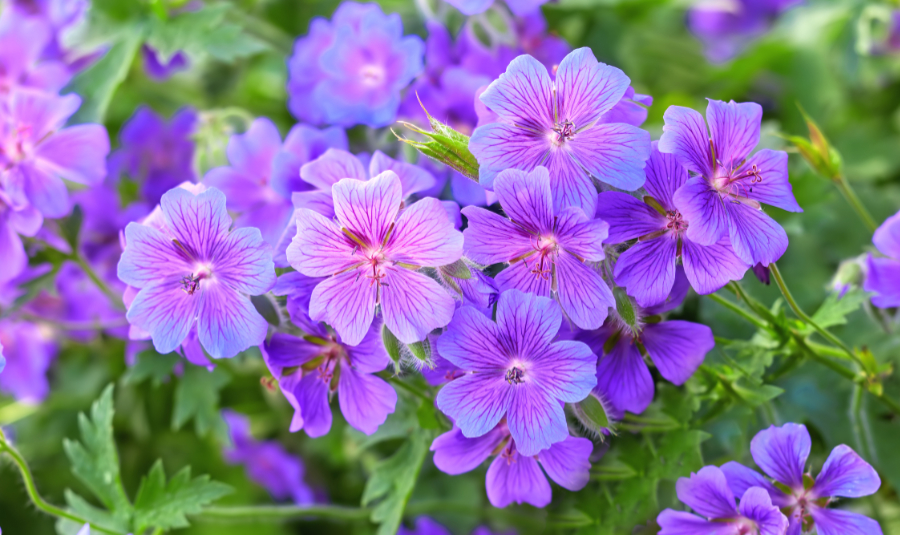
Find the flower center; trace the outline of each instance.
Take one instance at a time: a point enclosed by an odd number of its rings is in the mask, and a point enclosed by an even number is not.
[[[373,87],[383,85],[383,83],[386,78],[386,70],[381,65],[375,64],[369,64],[362,67],[360,74],[363,85]]]
[[[558,255],[559,248],[558,244],[553,236],[540,236],[533,245],[534,249],[539,253],[539,260],[536,260],[535,265],[531,272],[534,275],[545,280],[549,280],[552,272],[551,268],[554,262],[554,258]]]
[[[688,222],[683,217],[678,210],[666,211],[667,225],[666,223],[666,228],[675,232],[680,232],[685,231],[688,227]]]
[[[200,288],[200,282],[211,277],[211,270],[209,266],[200,266],[195,276],[194,271],[189,275],[182,278],[181,281],[183,291],[189,295],[194,295]]]
[[[575,134],[575,125],[572,121],[567,120],[556,124],[552,129],[555,134],[553,141],[558,146],[559,146],[572,139]]]
[[[507,370],[505,377],[507,383],[511,385],[518,384],[524,382],[525,374],[524,370],[516,366],[515,366]]]
[[[32,126],[28,124],[20,124],[16,128],[11,130],[7,137],[0,142],[0,161],[8,165],[13,165],[25,159],[30,151],[29,143],[27,141],[31,134],[32,130]]]

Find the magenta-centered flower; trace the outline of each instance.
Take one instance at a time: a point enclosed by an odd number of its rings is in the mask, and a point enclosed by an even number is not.
[[[786,512],[790,522],[786,535],[799,535],[801,531],[809,532],[814,525],[819,535],[882,535],[882,530],[878,522],[856,513],[827,507],[834,497],[855,498],[871,495],[879,489],[881,481],[874,468],[848,446],[840,445],[833,449],[817,477],[813,478],[806,468],[811,446],[811,439],[808,431],[804,425],[788,423],[780,427],[771,426],[757,434],[751,442],[750,450],[754,460],[764,473],[774,480],[774,484],[754,470],[734,461],[726,463],[721,468],[732,491],[739,495],[751,486],[765,489],[774,504]]]
[[[621,189],[634,190],[642,186],[644,179],[643,166],[650,154],[650,135],[637,127],[623,123],[605,123],[601,118],[622,100],[629,88],[630,80],[620,69],[598,62],[589,48],[581,48],[570,53],[562,60],[552,80],[545,66],[531,56],[523,55],[512,61],[506,71],[480,97],[481,102],[499,116],[497,122],[479,126],[472,135],[469,147],[480,164],[480,183],[490,190],[498,173],[511,168],[529,171],[539,166],[548,167],[551,176],[554,206],[557,210],[570,206],[580,207],[588,214],[594,214],[597,192],[592,177]]]
[[[422,199],[400,212],[402,196],[401,181],[393,171],[386,171],[368,181],[345,179],[332,186],[336,222],[308,209],[298,210],[297,233],[287,251],[287,258],[292,266],[306,276],[327,278],[316,286],[312,295],[309,314],[314,321],[323,321],[332,326],[347,344],[354,345],[360,343],[374,320],[376,305],[380,305],[385,324],[401,342],[410,343],[422,340],[431,331],[450,322],[454,308],[453,297],[434,280],[418,270],[423,267],[438,267],[453,263],[462,256],[463,235],[454,229],[441,202],[433,198]]]
[[[659,152],[654,141],[651,156],[647,163],[644,202],[630,195],[619,192],[604,192],[599,195],[596,216],[609,223],[609,235],[605,243],[620,243],[637,238],[637,242],[620,255],[616,263],[614,273],[616,284],[626,287],[627,292],[642,306],[651,306],[662,302],[671,291],[675,281],[677,259],[681,258],[685,273],[693,288],[700,294],[709,294],[719,289],[729,281],[740,279],[749,267],[736,256],[727,237],[721,238],[717,243],[707,246],[697,244],[688,237],[689,222],[675,206],[673,197],[676,191],[688,181],[688,172],[672,155]]]
[[[434,465],[447,474],[456,475],[468,472],[476,468],[492,455],[496,455],[487,472],[486,489],[489,500],[494,507],[502,508],[514,503],[528,503],[536,507],[544,507],[550,503],[552,496],[551,488],[540,467],[557,483],[568,490],[577,491],[585,487],[590,478],[590,456],[593,450],[593,442],[584,438],[568,436],[533,455],[525,455],[519,452],[506,423],[501,421],[495,428],[480,437],[467,438],[458,427],[439,436],[433,442],[430,449],[434,452]]]
[[[440,355],[467,373],[441,388],[436,400],[439,409],[449,415],[467,438],[481,437],[496,427],[504,417],[518,452],[529,457],[569,437],[562,402],[574,403],[584,399],[596,383],[595,370],[596,358],[587,345],[573,341],[554,341],[562,321],[562,314],[558,305],[548,298],[522,293],[516,289],[501,293],[496,310],[496,323],[487,318],[476,308],[466,305],[457,310],[448,329],[437,341]]]
[[[763,488],[752,487],[741,493],[740,504],[736,507],[734,494],[726,482],[726,478],[721,469],[714,466],[708,466],[687,478],[680,478],[676,484],[676,492],[679,500],[693,509],[699,516],[686,512],[667,509],[660,514],[657,521],[661,529],[658,535],[783,535],[787,529],[788,521]]]
[[[494,278],[501,291],[512,288],[546,297],[554,296],[568,317],[581,328],[598,328],[607,317],[609,307],[615,304],[612,293],[598,270],[589,263],[604,260],[603,241],[607,238],[608,224],[602,220],[590,218],[580,207],[558,208],[547,168],[538,167],[529,173],[513,169],[502,172],[495,181],[494,188],[508,219],[482,208],[469,206],[461,210],[470,222],[464,233],[466,256],[474,261],[485,265],[507,262],[511,265]]]
[[[199,342],[212,358],[228,358],[252,346],[262,344],[267,332],[267,323],[251,303],[250,296],[264,294],[275,285],[275,273],[272,257],[257,228],[230,229],[232,222],[227,212],[225,196],[214,187],[197,194],[178,186],[163,195],[160,206],[164,224],[151,225],[131,222],[125,229],[126,246],[118,265],[118,277],[127,284],[140,289],[127,311],[128,321],[151,335],[155,347],[161,354],[172,352],[181,345],[196,324]]]
[[[700,245],[714,245],[727,235],[739,259],[750,265],[761,263],[765,266],[777,260],[787,248],[788,238],[783,228],[761,209],[761,204],[768,204],[791,212],[803,212],[794,197],[788,177],[786,152],[766,149],[749,156],[760,140],[762,109],[757,103],[740,103],[709,100],[707,111],[708,130],[703,118],[696,110],[673,105],[664,113],[665,125],[658,147],[661,152],[675,155],[678,161],[695,175],[674,193],[674,206],[690,224],[686,233],[687,238]]]

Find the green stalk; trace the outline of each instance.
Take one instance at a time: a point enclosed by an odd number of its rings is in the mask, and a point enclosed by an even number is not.
[[[371,509],[333,505],[319,505],[307,506],[285,505],[263,505],[259,506],[209,507],[193,518],[205,521],[230,523],[243,521],[251,523],[260,522],[279,522],[307,518],[347,520],[367,520],[371,513]]]
[[[845,177],[842,175],[833,181],[836,186],[846,200],[856,212],[860,218],[873,234],[877,228],[877,224],[871,215],[858,197]]]
[[[727,308],[733,312],[739,315],[759,328],[762,329],[766,328],[766,323],[760,320],[751,314],[730,301],[717,294],[709,294],[708,296],[714,301]]]
[[[103,293],[108,297],[113,306],[121,310],[126,310],[122,300],[122,296],[111,290],[107,284],[101,279],[80,254],[75,253],[70,256],[70,259],[76,262],[82,270],[101,291]]]

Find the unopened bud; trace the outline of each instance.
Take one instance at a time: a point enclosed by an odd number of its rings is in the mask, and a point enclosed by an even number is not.
[[[842,160],[839,153],[832,147],[816,123],[804,110],[800,108],[806,122],[809,133],[809,139],[799,136],[786,136],[787,140],[791,142],[801,155],[818,174],[831,180],[841,180]]]
[[[395,134],[399,140],[413,147],[423,154],[450,167],[465,176],[477,182],[479,178],[479,164],[468,148],[470,138],[447,125],[433,118],[423,106],[425,113],[428,118],[432,131],[428,132],[411,123],[401,122],[406,127],[424,137],[425,141],[419,141],[407,139]]]
[[[633,331],[637,328],[637,314],[632,300],[628,297],[624,288],[616,287],[613,292],[616,303],[616,310],[624,323],[628,325]]]
[[[849,290],[860,287],[864,280],[865,274],[863,262],[865,257],[857,257],[842,261],[839,265],[830,283],[831,290],[836,293],[839,299],[843,297]]]
[[[591,392],[588,397],[580,402],[570,405],[577,420],[588,430],[601,438],[614,434],[613,423],[613,414],[611,408],[607,408],[607,405],[596,392]]]

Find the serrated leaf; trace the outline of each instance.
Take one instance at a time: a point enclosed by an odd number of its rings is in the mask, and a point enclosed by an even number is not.
[[[412,432],[409,439],[390,458],[383,460],[376,465],[366,485],[362,499],[362,506],[374,505],[371,517],[372,522],[380,524],[376,535],[395,535],[400,525],[405,507],[411,494],[426,454],[431,435],[422,429]]]
[[[191,55],[208,54],[222,61],[228,62],[240,57],[251,55],[265,49],[266,45],[257,39],[244,33],[239,26],[224,21],[230,6],[223,3],[206,6],[198,10],[184,12],[166,20],[155,19],[150,26],[147,42],[157,53],[161,62],[166,63],[179,51],[185,51]]]
[[[116,90],[125,79],[142,41],[143,33],[139,27],[135,27],[131,30],[122,32],[117,40],[101,59],[75,77],[61,92],[63,94],[74,93],[80,96],[82,100],[80,108],[69,120],[69,124],[103,123],[110,103]]]
[[[92,505],[79,495],[67,489],[64,494],[66,502],[70,509],[92,525],[101,527],[118,532],[123,533],[129,530],[129,524],[130,514],[119,513],[114,515],[108,511],[97,508]],[[78,529],[83,525],[79,524]]]
[[[816,312],[813,314],[812,318],[821,328],[828,328],[833,326],[846,324],[846,316],[857,310],[869,297],[868,293],[861,289],[858,288],[849,290],[842,298],[835,294],[830,294]]]
[[[192,479],[190,466],[183,468],[166,484],[162,460],[157,460],[147,476],[143,478],[136,498],[133,524],[135,533],[142,533],[150,528],[163,529],[182,528],[190,525],[185,515],[200,513],[204,506],[231,492],[231,487],[212,480],[205,475]]]
[[[123,384],[139,384],[148,379],[152,380],[153,384],[157,386],[170,377],[176,364],[181,360],[177,353],[173,353],[162,355],[152,349],[148,349],[138,354],[134,365],[130,367],[122,377]]]
[[[179,429],[188,421],[193,418],[196,432],[200,435],[205,435],[210,432],[217,437],[223,440],[227,440],[228,430],[219,410],[219,391],[230,381],[230,377],[225,371],[218,367],[211,371],[205,368],[196,366],[188,366],[176,387],[175,396],[175,405],[172,418],[172,425],[174,429]]]

